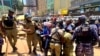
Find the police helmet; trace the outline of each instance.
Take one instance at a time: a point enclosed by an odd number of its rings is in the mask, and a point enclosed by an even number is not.
[[[92,24],[94,24],[96,20],[94,17],[90,17],[89,19],[89,23]]]
[[[81,23],[85,23],[86,19],[86,17],[80,16],[78,19]]]
[[[25,13],[25,19],[33,17],[31,15],[27,13],[26,15]]]

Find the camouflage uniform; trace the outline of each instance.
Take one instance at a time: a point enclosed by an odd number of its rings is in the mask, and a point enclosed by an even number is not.
[[[83,16],[79,17],[78,22],[81,24],[77,27],[76,28],[74,34],[73,32],[73,37],[72,41],[75,41],[76,43],[76,48],[75,52],[76,56],[85,56],[83,55],[88,56],[94,56],[93,47],[93,45],[95,45],[98,39],[98,35],[96,29],[90,25],[85,23],[86,21],[86,17],[81,17]]]
[[[79,33],[80,33],[80,26],[76,28],[75,32],[74,31],[73,40],[75,40],[76,39],[76,50],[75,53],[76,53],[76,56],[84,56],[85,55],[85,56],[94,56],[94,52],[93,52],[93,46],[92,46],[93,45],[93,40],[97,41],[98,38],[98,35],[97,32],[94,29],[91,28],[91,36],[94,36],[94,38],[91,38],[91,40],[90,40],[90,37],[88,39],[81,39],[82,36],[81,37],[79,37],[80,34]],[[89,36],[90,36],[90,35]],[[89,40],[88,39],[89,39]],[[88,41],[87,40],[88,40]],[[92,41],[92,42],[91,42]],[[95,43],[95,42],[94,42]]]

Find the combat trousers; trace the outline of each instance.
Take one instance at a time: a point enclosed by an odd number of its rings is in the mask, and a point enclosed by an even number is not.
[[[6,34],[11,46],[12,46],[14,50],[17,40],[17,29],[8,29],[10,30],[6,30]]]
[[[34,51],[36,51],[36,48],[38,43],[38,39],[36,34],[27,34],[27,42],[29,50],[30,53],[32,49],[31,47],[32,45],[31,44],[35,45],[34,46],[33,52]]]
[[[55,52],[55,56],[60,56],[61,50],[61,44],[57,43],[50,43],[51,53],[54,54]]]
[[[93,48],[91,44],[92,43],[79,43],[78,45],[77,43],[75,54],[76,52],[76,56],[94,56]]]
[[[37,34],[39,43],[40,49],[42,51],[43,51],[42,48],[42,37],[41,36]]]

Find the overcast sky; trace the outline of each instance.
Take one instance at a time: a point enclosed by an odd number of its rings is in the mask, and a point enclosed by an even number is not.
[[[24,4],[25,6],[26,4],[26,0],[23,0]]]

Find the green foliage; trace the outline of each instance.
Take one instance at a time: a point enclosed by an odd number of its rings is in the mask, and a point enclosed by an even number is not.
[[[21,1],[17,0],[16,2],[16,6],[18,10],[22,11],[23,9],[23,3]]]
[[[0,5],[0,13],[2,14],[3,13],[7,13],[9,9],[13,9],[11,7],[5,6]]]

